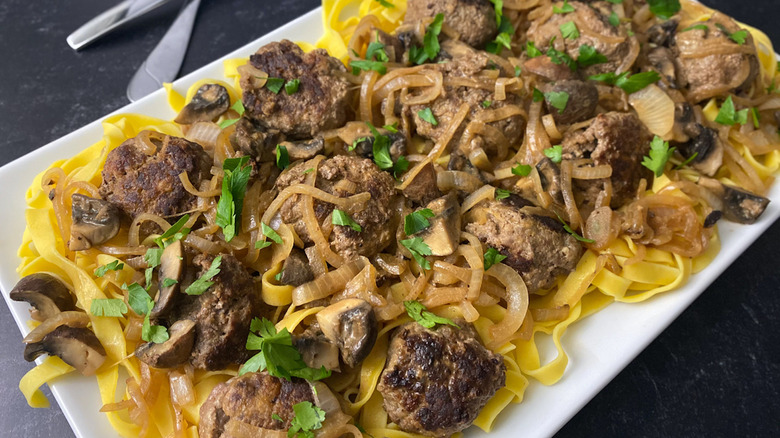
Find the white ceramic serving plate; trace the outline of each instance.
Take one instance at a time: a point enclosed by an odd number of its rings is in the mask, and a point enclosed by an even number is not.
[[[551,436],[608,383],[653,340],[780,216],[780,184],[775,184],[768,196],[773,200],[758,223],[746,227],[724,222],[719,225],[723,249],[713,263],[678,290],[656,297],[644,303],[630,305],[615,303],[571,327],[563,339],[569,358],[569,365],[561,381],[548,388],[532,380],[522,404],[510,406],[498,419],[492,437],[512,437],[521,429],[527,438]],[[25,227],[24,214],[24,193],[33,176],[44,170],[54,161],[72,156],[102,138],[102,127],[98,120],[11,163],[0,168],[0,187],[15,187],[15,191],[4,192],[4,207],[0,211],[0,289],[23,335],[27,335],[28,304],[10,301],[8,293],[19,279],[16,269],[18,264],[17,251]],[[75,433],[79,438],[100,438],[117,436],[104,415],[98,412],[101,406],[96,379],[72,375],[51,384],[52,391]],[[285,38],[295,41],[315,42],[322,33],[319,8],[230,54],[224,58],[247,56],[263,44]],[[128,105],[117,112],[141,113],[171,120],[176,114],[168,107],[164,90],[159,90],[143,99]],[[222,60],[218,60],[176,81],[175,86],[181,93],[199,78],[223,78]],[[467,431],[466,436],[487,435],[473,426]]]

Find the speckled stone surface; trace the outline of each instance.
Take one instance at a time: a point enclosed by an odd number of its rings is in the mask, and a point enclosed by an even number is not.
[[[780,224],[775,225],[719,278],[689,309],[558,433],[559,437],[741,437],[776,436],[780,430],[780,274],[775,256],[780,242]],[[83,0],[3,0],[0,4],[0,166],[127,104],[125,89],[130,77],[161,37],[174,15],[165,15],[131,26],[127,32],[106,38],[78,54],[68,47],[64,38],[79,25],[117,1]],[[271,1],[255,0],[203,0],[189,51],[181,72],[186,74],[318,6],[318,0]],[[21,336],[5,304],[0,309],[0,437],[65,437],[74,436],[58,407],[36,410],[29,408],[17,387],[20,377],[32,367],[22,359]],[[780,41],[780,8],[774,0],[747,1],[709,0],[709,4],[766,31],[776,41]],[[28,184],[20,181],[20,190]]]

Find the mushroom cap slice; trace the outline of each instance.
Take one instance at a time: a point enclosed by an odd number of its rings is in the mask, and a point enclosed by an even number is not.
[[[174,306],[176,295],[179,290],[179,283],[181,282],[185,263],[185,255],[181,241],[177,240],[166,247],[163,251],[160,262],[160,266],[159,277],[160,281],[159,290],[155,304],[150,314],[150,318],[158,318],[167,313]],[[165,283],[169,279],[177,282],[165,287]]]
[[[230,105],[230,97],[225,87],[217,84],[204,84],[199,88],[191,101],[183,108],[174,121],[180,124],[191,124],[200,121],[211,121],[227,111]]]
[[[338,345],[343,362],[350,367],[354,367],[364,360],[369,354],[375,343],[378,333],[377,320],[372,306],[367,302],[361,299],[352,298],[343,300],[329,306],[317,313],[316,317],[322,331],[326,338]]]
[[[336,371],[340,371],[339,360],[339,347],[333,342],[321,335],[311,335],[305,332],[303,335],[297,336],[293,335],[293,344],[300,353],[303,361],[309,368],[318,369],[324,366],[327,370]]]
[[[304,141],[298,141],[294,142],[286,141],[279,143],[287,148],[288,154],[291,161],[304,160],[310,159],[324,151],[325,142],[321,136],[313,139]]]
[[[765,210],[770,201],[769,199],[740,188],[724,185],[723,199],[723,217],[729,221],[747,224],[755,223]]]
[[[89,249],[94,245],[103,243],[111,239],[118,233],[120,226],[120,213],[118,208],[106,201],[74,193],[72,197],[72,218],[71,237],[68,243],[69,250],[78,251]]]
[[[186,319],[175,322],[169,329],[169,340],[159,344],[151,342],[139,345],[136,349],[135,355],[138,359],[155,368],[173,368],[187,361],[190,356],[193,346],[195,338],[195,322],[191,320]]]
[[[106,356],[105,349],[92,331],[86,328],[61,325],[49,333],[39,342],[27,344],[24,351],[25,360],[32,361],[42,354],[46,353],[59,357],[65,362],[73,367],[85,376],[94,375],[97,369],[105,362]]]
[[[293,249],[286,259],[284,260],[280,280],[281,284],[296,286],[296,287],[314,280],[315,277],[308,260],[308,259],[302,250],[294,248]]]
[[[461,221],[460,206],[455,192],[450,192],[450,194],[434,200],[427,204],[426,208],[432,210],[435,216],[429,220],[431,226],[417,233],[429,247],[432,255],[439,256],[444,256],[451,255],[457,248],[460,241]]]
[[[61,312],[66,311],[76,310],[74,299],[67,287],[58,279],[50,274],[42,273],[35,273],[22,278],[14,287],[9,294],[11,299],[18,301],[24,301],[29,303],[34,308],[30,309],[30,316],[37,321],[43,321]]]

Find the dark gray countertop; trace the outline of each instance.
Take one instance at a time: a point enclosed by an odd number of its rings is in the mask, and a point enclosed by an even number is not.
[[[562,437],[625,436],[775,436],[780,428],[780,271],[773,256],[780,237],[780,224],[775,224],[651,345],[557,434]],[[161,37],[173,16],[165,16],[133,26],[131,32],[112,36],[79,53],[70,50],[64,38],[80,24],[115,2],[95,0],[3,0],[0,4],[0,158],[1,166],[127,104],[125,89],[130,77]],[[251,0],[203,0],[192,40],[181,74],[189,73],[319,5],[317,0],[288,0],[276,2]],[[21,336],[5,304],[0,306],[0,436],[18,437],[47,436],[65,437],[73,435],[58,406],[38,411],[28,407],[17,387],[19,379],[32,367],[22,359]],[[767,32],[773,40],[780,43],[780,9],[773,0],[747,1],[711,0],[707,3]],[[22,190],[29,183],[21,180],[15,190]]]

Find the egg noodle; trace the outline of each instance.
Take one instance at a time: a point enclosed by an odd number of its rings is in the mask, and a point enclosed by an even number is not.
[[[321,255],[321,275],[328,275],[332,284],[326,294],[281,284],[274,278],[297,241],[292,228],[282,224],[277,231],[285,242],[264,253],[252,248],[261,237],[258,222],[268,223],[286,198],[298,193],[309,207],[315,198],[349,206],[361,201],[360,197],[328,199],[326,193],[313,189],[313,180],[282,191],[275,199],[261,199],[259,186],[250,185],[242,219],[242,230],[232,242],[216,244],[204,238],[216,228],[206,212],[215,206],[221,183],[220,173],[200,187],[189,187],[202,197],[187,226],[204,219],[206,231],[194,230],[185,242],[211,254],[229,248],[247,266],[260,272],[259,289],[265,302],[277,307],[273,323],[292,332],[323,308],[302,305],[335,294],[364,298],[375,307],[381,328],[374,349],[354,373],[335,374],[324,382],[345,401],[344,411],[374,437],[413,437],[390,422],[376,387],[387,359],[391,330],[408,321],[402,302],[417,299],[441,316],[464,319],[473,324],[484,345],[503,356],[506,367],[506,383],[481,411],[474,424],[488,433],[507,405],[521,403],[530,378],[551,386],[561,378],[569,362],[562,337],[570,325],[615,301],[637,303],[685,284],[689,276],[703,269],[717,254],[720,246],[716,229],[711,232],[703,249],[693,257],[619,236],[603,249],[586,249],[573,272],[530,300],[520,274],[502,263],[484,271],[482,243],[467,232],[453,255],[434,262],[427,273],[405,258],[390,254],[384,259],[389,269],[396,269],[399,280],[377,287],[377,268],[365,258],[345,262],[327,246],[327,231],[309,230]],[[143,277],[143,271],[125,263],[123,268],[97,279],[91,273],[98,267],[126,257],[142,255],[146,247],[133,232],[123,227],[119,235],[104,245],[75,253],[67,248],[70,225],[70,198],[74,192],[96,197],[102,181],[101,172],[108,153],[128,139],[150,130],[178,137],[186,136],[179,124],[138,114],[119,114],[103,120],[103,139],[69,159],[56,162],[35,178],[27,192],[26,228],[20,250],[19,276],[46,272],[64,281],[77,299],[77,307],[87,310],[93,331],[107,352],[107,359],[96,375],[107,419],[122,437],[198,437],[199,409],[213,388],[237,374],[237,368],[209,372],[183,367],[172,370],[152,369],[132,356],[141,334],[141,319],[131,313],[120,318],[92,316],[88,311],[93,298],[126,298],[122,286]],[[364,51],[360,36],[372,26],[391,33],[401,24],[406,10],[406,0],[393,0],[391,9],[374,0],[323,0],[324,35],[315,46],[298,43],[306,52],[320,47],[347,63],[352,50]],[[780,144],[756,144],[754,137],[730,126],[725,164],[716,178],[764,194],[780,165]],[[24,376],[19,385],[31,407],[45,407],[50,404],[37,388],[74,370],[54,355],[46,359]],[[696,174],[686,169],[655,178],[646,194],[667,198],[702,215],[700,203],[683,184]],[[194,83],[183,96],[167,83],[168,103],[178,113],[203,83],[218,83],[228,90],[232,102],[240,101],[239,67],[248,61],[244,58],[224,60],[225,78],[221,81],[206,79]],[[385,87],[395,69],[379,80],[375,72],[364,72],[359,78],[361,90],[359,120],[374,120],[372,99],[395,94],[399,90]],[[776,63],[772,46],[765,34],[745,25],[757,45],[763,83],[768,86],[775,77]],[[713,12],[699,4],[684,2],[681,26],[708,19]],[[503,6],[511,17],[550,3],[546,0],[504,0]],[[426,152],[428,156],[412,163],[408,176],[428,162],[447,163],[446,141]],[[213,152],[215,168],[234,153],[225,134],[220,134]],[[484,200],[495,198],[495,188],[487,185],[473,192],[463,204],[464,211]],[[539,347],[550,340],[558,352],[555,358],[543,364]],[[360,436],[355,426],[342,423],[332,436],[348,433]],[[191,388],[183,401],[174,392],[183,378]],[[714,99],[702,111],[711,122],[719,110]],[[543,123],[533,109],[521,116],[531,125]],[[504,83],[507,92],[524,88],[521,78]],[[649,20],[645,7],[632,18],[637,23]],[[779,105],[780,96],[764,99],[764,106]],[[455,121],[466,118],[465,112],[453,115]],[[311,160],[309,167],[317,167],[321,157]],[[164,220],[158,222],[165,231],[170,225]]]

